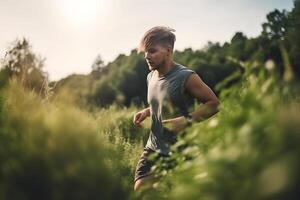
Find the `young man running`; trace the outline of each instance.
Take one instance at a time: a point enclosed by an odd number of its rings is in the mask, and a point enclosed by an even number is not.
[[[147,99],[150,106],[142,110],[134,115],[133,121],[136,126],[140,127],[142,122],[148,117],[151,117],[151,129],[149,138],[136,168],[134,190],[138,190],[142,186],[151,183],[155,180],[154,176],[151,172],[152,162],[147,159],[150,153],[157,152],[162,156],[168,156],[170,152],[170,146],[176,142],[176,135],[182,132],[185,128],[193,123],[202,121],[212,116],[218,112],[219,100],[213,92],[201,79],[195,72],[173,61],[173,51],[176,38],[174,34],[175,30],[167,27],[154,27],[145,33],[141,41],[139,51],[144,52],[145,58],[148,64],[150,72],[147,77],[148,91]],[[192,106],[195,98],[203,104],[198,108],[190,112],[191,104]]]

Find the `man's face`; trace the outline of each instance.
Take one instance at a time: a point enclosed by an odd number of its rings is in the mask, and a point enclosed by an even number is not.
[[[154,44],[145,50],[145,58],[148,64],[149,68],[149,70],[155,70],[160,68],[164,66],[166,62],[170,55],[170,48],[165,47],[160,44]]]

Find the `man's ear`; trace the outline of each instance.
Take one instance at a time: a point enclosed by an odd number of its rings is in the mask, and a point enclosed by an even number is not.
[[[170,46],[169,46],[166,48],[167,50],[168,55],[171,55],[173,51],[172,47]]]

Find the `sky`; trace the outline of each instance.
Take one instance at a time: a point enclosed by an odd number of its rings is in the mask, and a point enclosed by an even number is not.
[[[154,26],[168,26],[174,28],[177,39],[175,45],[175,49],[182,50],[186,48],[201,49],[210,41],[223,43],[230,40],[236,31],[241,31],[249,37],[257,37],[261,31],[261,24],[266,21],[266,15],[276,8],[280,10],[285,9],[290,11],[293,7],[293,0],[21,0],[0,0],[0,58],[3,59],[5,54],[15,39],[24,37],[28,39],[35,53],[46,59],[44,69],[49,75],[50,81],[58,80],[74,73],[85,74],[91,72],[91,66],[97,55],[101,55],[105,63],[111,62],[120,54],[129,54],[131,50],[137,47],[142,36],[146,31]]]

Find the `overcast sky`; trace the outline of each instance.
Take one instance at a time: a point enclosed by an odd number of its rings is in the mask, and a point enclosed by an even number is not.
[[[220,42],[229,41],[236,31],[242,31],[249,37],[256,37],[261,31],[261,24],[266,21],[266,14],[275,9],[281,9],[291,10],[293,6],[293,0],[26,0],[25,0],[0,0],[0,57],[3,58],[12,41],[23,36],[28,39],[33,47],[33,51],[46,59],[44,69],[49,75],[51,80],[57,80],[73,73],[88,73],[91,69],[91,64],[99,53],[106,63],[114,60],[120,53],[129,54],[131,50],[137,47],[143,33],[153,26],[164,25],[176,29],[177,42],[174,47],[179,50],[190,47],[196,49],[204,47],[207,41]]]

